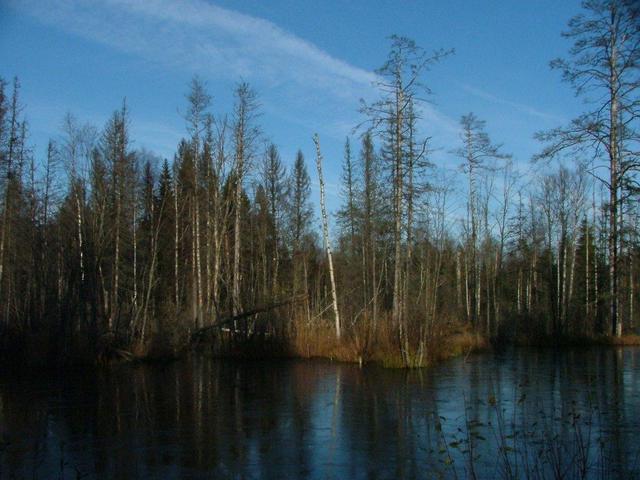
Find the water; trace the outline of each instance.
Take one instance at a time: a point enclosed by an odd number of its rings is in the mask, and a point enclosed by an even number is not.
[[[560,354],[549,351],[512,350],[502,354],[489,353],[456,359],[427,370],[403,371],[317,361],[293,361],[236,363],[197,358],[166,365],[126,366],[97,371],[76,371],[63,374],[0,374],[0,478],[178,478],[299,479],[492,478],[640,478],[640,349],[583,349]]]

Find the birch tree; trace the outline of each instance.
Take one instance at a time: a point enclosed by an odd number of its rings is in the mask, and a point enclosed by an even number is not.
[[[193,162],[193,197],[192,202],[193,206],[192,231],[192,240],[195,266],[194,291],[194,307],[193,305],[195,328],[203,327],[204,302],[201,254],[201,220],[200,207],[201,185],[202,181],[200,172],[202,148],[202,135],[206,126],[207,110],[211,102],[211,97],[206,91],[205,84],[197,77],[193,77],[187,97],[188,107],[186,115],[187,129],[191,136],[190,142],[192,150]]]
[[[569,59],[557,59],[550,63],[552,68],[560,70],[564,80],[572,86],[577,94],[585,99],[590,109],[575,119],[567,126],[538,134],[538,138],[547,144],[539,157],[554,157],[563,152],[578,153],[591,159],[591,173],[605,185],[608,191],[609,227],[608,237],[609,289],[609,318],[612,335],[622,336],[622,321],[618,314],[618,286],[620,279],[618,264],[619,240],[619,204],[620,188],[626,176],[631,175],[638,165],[638,116],[640,112],[640,82],[638,73],[640,65],[640,26],[637,2],[626,0],[588,0],[583,3],[583,12],[569,20],[569,29],[562,35],[573,42]],[[599,176],[599,167],[604,167],[609,174],[605,177]]]
[[[455,150],[455,154],[463,160],[462,170],[467,177],[468,187],[467,212],[467,230],[469,237],[469,254],[467,273],[465,282],[467,303],[469,305],[470,321],[474,327],[478,327],[481,313],[481,269],[479,255],[480,230],[482,226],[481,185],[482,175],[493,167],[492,162],[497,159],[508,157],[500,152],[500,146],[493,143],[485,130],[485,122],[477,118],[475,114],[471,113],[460,118],[462,147]],[[488,300],[485,308],[489,308]],[[490,324],[485,326],[489,330]]]
[[[322,169],[322,164],[323,160],[320,147],[319,138],[316,133],[313,138],[316,149],[316,163],[318,175],[320,194],[320,202],[323,230],[323,235],[328,264],[332,299],[332,304],[335,321],[336,338],[340,340],[341,334],[341,325],[337,299],[337,295],[330,239],[329,234],[328,217],[326,209],[324,179]]]

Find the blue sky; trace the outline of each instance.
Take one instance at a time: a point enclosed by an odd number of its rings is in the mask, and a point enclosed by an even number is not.
[[[36,154],[42,156],[48,138],[57,136],[66,111],[101,128],[125,96],[130,109],[134,147],[143,147],[170,159],[181,136],[187,135],[181,114],[188,82],[195,73],[205,80],[213,97],[213,113],[231,112],[233,87],[241,79],[248,81],[258,93],[262,114],[260,121],[265,136],[277,144],[286,163],[291,165],[297,148],[302,149],[314,174],[312,133],[320,133],[332,210],[338,206],[336,195],[344,138],[362,118],[357,111],[360,98],[375,98],[373,70],[384,63],[391,33],[411,37],[424,49],[453,48],[457,52],[427,73],[423,81],[435,92],[421,122],[424,135],[431,136],[437,164],[454,170],[460,162],[448,152],[458,146],[458,120],[469,111],[486,120],[489,133],[525,169],[531,156],[540,149],[532,134],[563,124],[580,112],[581,104],[548,66],[550,59],[566,55],[570,43],[560,37],[569,18],[581,10],[578,0],[454,0],[448,1],[378,0],[324,1],[280,0],[224,1],[196,0],[1,0],[0,9],[0,75],[6,79],[18,75]]]

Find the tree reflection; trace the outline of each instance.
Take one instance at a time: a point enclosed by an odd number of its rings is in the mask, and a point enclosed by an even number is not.
[[[425,478],[444,477],[511,478],[598,477],[629,478],[639,475],[638,362],[639,351],[594,349],[558,354],[548,351],[520,351],[458,359],[429,370],[400,371],[325,362],[262,362],[232,363],[199,357],[161,366],[137,366],[0,380],[0,477],[5,478],[149,478]]]

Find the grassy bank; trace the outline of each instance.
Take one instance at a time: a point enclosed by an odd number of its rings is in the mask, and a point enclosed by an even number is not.
[[[375,326],[361,322],[344,329],[341,338],[337,340],[332,322],[319,321],[314,323],[303,320],[286,321],[273,319],[257,321],[248,326],[244,325],[235,333],[228,329],[210,328],[205,334],[195,335],[187,329],[173,331],[170,335],[150,335],[144,343],[130,344],[112,334],[104,334],[95,338],[93,342],[68,339],[65,343],[51,344],[45,332],[25,334],[17,331],[5,332],[0,350],[0,359],[4,368],[107,364],[126,362],[161,362],[174,360],[193,352],[223,358],[248,359],[297,358],[319,358],[360,364],[373,363],[388,368],[403,368],[426,367],[447,359],[490,348],[511,345],[527,347],[555,348],[640,346],[640,335],[630,334],[619,338],[605,335],[549,335],[539,332],[531,332],[517,336],[502,335],[490,340],[476,333],[467,325],[452,322],[429,331],[421,330],[411,332],[408,343],[402,344],[400,330],[385,318]]]
[[[465,329],[453,329],[438,332],[428,337],[422,342],[418,341],[411,345],[409,354],[403,351],[400,345],[398,332],[394,332],[392,328],[378,328],[373,333],[354,331],[347,334],[338,341],[327,328],[318,327],[313,329],[303,331],[295,336],[292,346],[292,352],[295,356],[305,358],[327,358],[345,362],[362,363],[376,363],[388,368],[425,367],[442,360],[476,351],[487,347],[489,343],[485,339],[476,335]],[[413,364],[407,366],[407,356]]]
[[[353,325],[343,332],[340,339],[336,338],[334,327],[328,322],[309,323],[303,320],[293,322],[276,333],[270,332],[243,337],[239,335],[232,335],[228,332],[217,332],[189,347],[215,356],[245,359],[268,358],[319,358],[359,364],[374,363],[389,368],[426,367],[445,359],[488,348],[489,344],[484,337],[474,334],[470,329],[463,326],[451,326],[445,329],[441,328],[428,332],[413,332],[408,343],[402,347],[399,329],[394,327],[388,322],[380,322],[378,326],[362,323]]]

